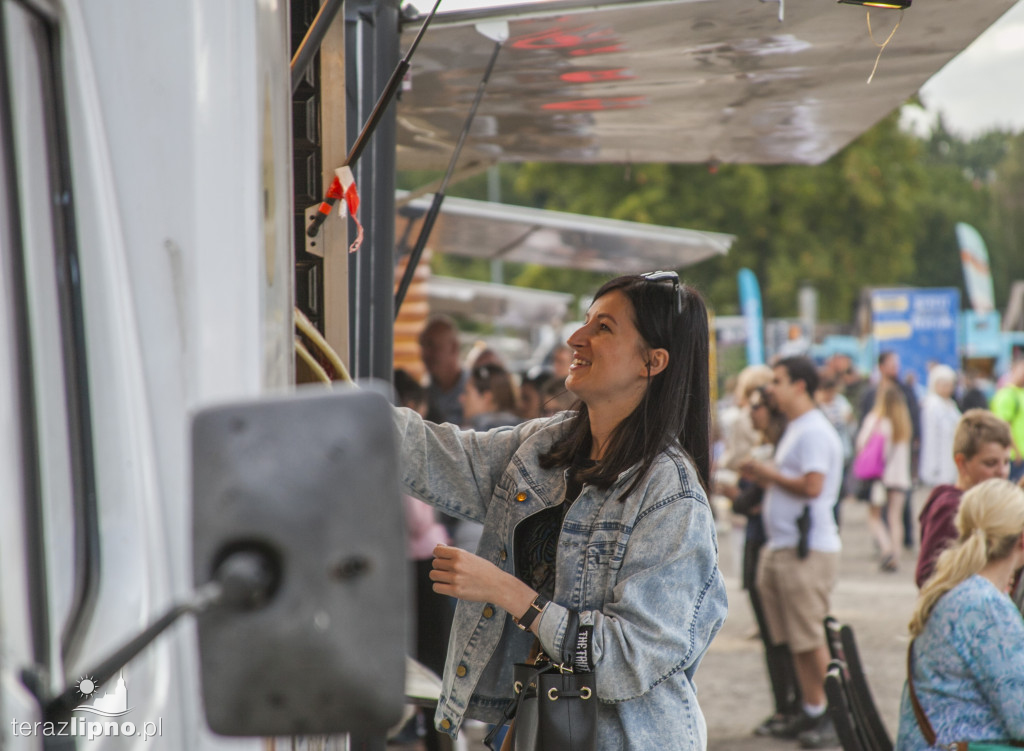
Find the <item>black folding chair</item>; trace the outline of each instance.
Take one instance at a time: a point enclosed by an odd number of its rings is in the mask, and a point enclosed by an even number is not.
[[[828,704],[828,709],[843,751],[868,751],[863,744],[860,735],[857,730],[856,721],[848,697],[848,689],[845,679],[845,665],[839,660],[834,659],[830,663],[825,679],[824,686]]]
[[[847,683],[851,704],[859,726],[868,741],[869,751],[893,751],[893,742],[881,717],[869,688],[851,627],[843,624],[839,629],[843,658],[847,671]]]
[[[836,660],[845,661],[840,634],[840,630],[842,625],[837,619],[830,615],[825,618],[823,624],[828,648],[831,660]]]

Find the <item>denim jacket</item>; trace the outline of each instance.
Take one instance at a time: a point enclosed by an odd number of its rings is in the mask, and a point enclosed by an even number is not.
[[[660,455],[638,488],[623,502],[619,499],[635,480],[636,467],[623,472],[608,491],[586,485],[566,515],[559,538],[554,597],[539,619],[539,641],[547,654],[561,655],[566,632],[569,610],[578,611],[581,625],[592,627],[591,654],[599,697],[598,736],[600,749],[705,749],[707,728],[696,698],[694,672],[724,620],[728,604],[717,562],[717,543],[711,511],[692,464],[677,451]],[[407,491],[458,517],[485,523],[477,554],[513,574],[513,536],[516,525],[531,514],[564,501],[566,472],[539,468],[538,458],[564,430],[569,413],[481,433],[426,422],[410,409],[395,409],[395,420],[403,463],[402,480]],[[534,635],[518,630],[507,613],[492,604],[458,601],[435,722],[454,737],[466,716],[496,723],[513,693],[512,666],[526,659]]]

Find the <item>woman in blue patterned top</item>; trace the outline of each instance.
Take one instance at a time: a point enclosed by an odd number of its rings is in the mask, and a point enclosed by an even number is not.
[[[965,492],[956,520],[959,537],[955,544],[938,558],[935,572],[923,587],[909,628],[912,636],[913,684],[919,702],[937,737],[936,748],[960,741],[997,740],[1024,740],[1024,620],[1007,594],[1017,571],[1024,565],[1024,491],[1004,479],[990,479]],[[916,720],[908,689],[904,687],[896,751],[913,751],[930,748]]]

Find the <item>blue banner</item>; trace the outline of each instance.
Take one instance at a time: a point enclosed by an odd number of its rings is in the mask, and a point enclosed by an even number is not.
[[[905,378],[908,372],[914,372],[917,384],[924,386],[927,382],[927,374],[930,364],[944,364],[959,370],[958,339],[958,318],[960,306],[960,291],[954,288],[904,288],[875,290],[871,294],[873,333],[878,352],[891,351],[899,354],[902,366],[901,378]]]
[[[746,328],[746,348],[748,365],[760,365],[765,363],[764,354],[763,319],[761,297],[758,281],[753,271],[747,268],[741,268],[738,273],[738,281],[740,305]]]

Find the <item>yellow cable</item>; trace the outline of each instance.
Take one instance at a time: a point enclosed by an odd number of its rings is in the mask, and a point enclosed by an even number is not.
[[[299,338],[295,338],[295,349],[300,358],[310,368],[314,375],[318,380],[327,384],[330,386],[332,382],[327,372],[313,356],[308,350]]]
[[[893,29],[883,43],[879,44],[875,41],[871,27],[870,18],[870,10],[867,11],[867,25],[870,37],[872,41],[879,49],[872,71],[867,80],[867,84],[871,83],[877,69],[882,54],[889,43],[892,39],[902,20],[904,11],[900,9],[900,17],[897,21]]]
[[[324,337],[297,306],[294,310],[295,323],[298,328],[317,348],[328,360],[342,381],[349,383],[354,383],[344,363]]]

